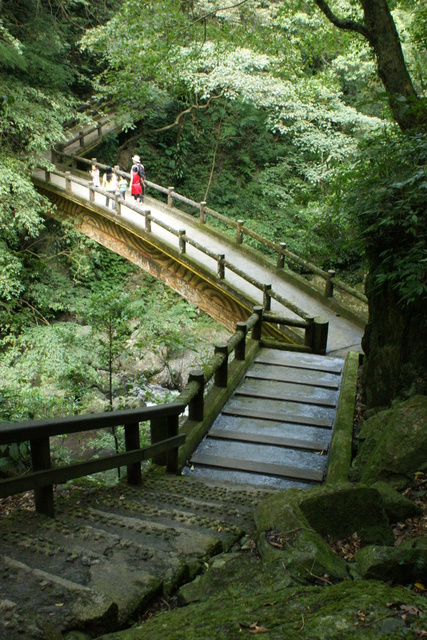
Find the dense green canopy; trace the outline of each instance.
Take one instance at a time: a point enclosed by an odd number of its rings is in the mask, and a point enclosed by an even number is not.
[[[391,307],[401,320],[392,322],[406,337],[396,356],[398,363],[420,359],[414,319],[423,314],[426,293],[425,114],[427,11],[424,1],[394,0],[237,0],[112,0],[91,4],[84,0],[16,1],[0,1],[0,319],[3,344],[34,324],[47,324],[61,313],[75,311],[75,286],[93,280],[98,257],[72,229],[57,230],[42,217],[49,205],[34,188],[30,176],[35,164],[49,165],[49,149],[64,137],[64,123],[80,116],[76,106],[91,99],[114,99],[131,143],[148,161],[151,177],[164,184],[174,184],[191,197],[204,199],[228,215],[246,218],[253,228],[271,237],[287,239],[290,248],[328,268],[344,268],[352,281],[362,280],[365,267],[371,270],[368,285],[371,307],[382,310],[372,317],[374,328],[364,342],[367,353],[377,353],[377,346],[397,339],[382,322]],[[374,403],[388,402],[403,387],[397,372],[392,373],[385,394],[374,394]],[[111,164],[119,162],[121,149],[114,139],[107,153]],[[417,364],[409,378],[409,386],[426,372]]]

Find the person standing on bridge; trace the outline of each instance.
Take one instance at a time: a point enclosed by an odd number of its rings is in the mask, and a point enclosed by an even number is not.
[[[121,195],[123,199],[125,199],[128,183],[124,176],[121,176],[118,183],[118,187]]]
[[[135,200],[142,203],[142,188],[139,174],[138,173],[137,165],[133,165],[131,173],[131,193]]]
[[[93,186],[99,188],[100,186],[100,176],[98,167],[96,163],[92,163],[92,166],[90,172],[89,172],[92,178],[92,182]]]
[[[113,199],[107,196],[105,206],[107,207],[109,206],[109,202],[111,199],[111,208],[114,209],[115,205],[114,194],[118,193],[118,187],[116,175],[113,171],[111,166],[106,166],[106,171],[103,177],[102,184],[102,188],[109,192],[113,194]]]
[[[132,162],[134,163],[134,166],[136,166],[138,175],[140,180],[142,192],[142,198],[145,194],[145,168],[143,164],[142,164],[139,156],[135,154],[132,158]]]

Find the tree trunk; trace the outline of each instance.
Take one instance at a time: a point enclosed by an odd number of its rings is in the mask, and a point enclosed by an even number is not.
[[[373,273],[372,269],[366,283],[366,291],[369,303],[370,316],[362,341],[365,358],[362,375],[362,382],[365,395],[364,399],[368,407],[388,407],[395,398],[427,393],[427,377],[426,373],[427,353],[427,343],[424,338],[427,334],[427,305],[410,308],[402,306],[397,299],[395,292],[388,286],[384,286],[379,290],[373,286]]]
[[[316,4],[322,11],[331,23],[341,29],[359,33],[366,38],[374,50],[377,60],[377,72],[384,85],[389,97],[389,102],[393,117],[402,130],[409,130],[427,123],[427,111],[416,93],[404,59],[399,37],[393,18],[386,0],[360,0],[363,9],[364,17],[363,23],[345,18],[340,18],[332,12],[326,0],[314,0]]]
[[[426,113],[419,113],[417,107],[418,98],[406,66],[397,30],[386,0],[361,0],[365,18],[364,23],[369,35],[369,41],[375,52],[377,60],[377,68],[378,74],[384,85],[389,96],[389,103],[395,120],[402,130],[409,130],[426,121]]]

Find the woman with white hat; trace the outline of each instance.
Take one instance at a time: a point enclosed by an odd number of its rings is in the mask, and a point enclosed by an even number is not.
[[[142,164],[139,156],[135,154],[132,158],[133,165],[132,169],[133,171],[134,166],[136,166],[137,172],[138,175],[140,180],[142,192],[142,196],[146,195],[145,194],[145,168],[143,164]]]

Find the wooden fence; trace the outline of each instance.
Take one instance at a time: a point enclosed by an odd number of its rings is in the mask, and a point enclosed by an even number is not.
[[[141,480],[141,462],[150,459],[156,464],[166,465],[168,472],[178,473],[179,447],[184,444],[186,436],[179,432],[179,417],[188,406],[188,420],[198,422],[203,421],[205,406],[209,406],[209,395],[205,396],[206,389],[213,379],[214,387],[225,388],[229,385],[228,367],[231,356],[242,363],[246,358],[246,341],[250,331],[251,339],[261,344],[262,323],[272,321],[305,328],[305,344],[299,350],[321,353],[326,351],[327,325],[321,321],[308,322],[292,320],[264,313],[261,306],[254,308],[253,313],[246,322],[237,322],[236,331],[227,343],[215,346],[215,353],[205,366],[190,372],[187,385],[174,402],[160,406],[96,414],[92,414],[18,423],[4,423],[0,425],[0,445],[30,441],[32,471],[20,476],[0,480],[0,498],[34,489],[36,511],[54,517],[54,485],[74,479],[126,465],[128,484],[139,484]],[[115,427],[123,427],[126,451],[82,462],[52,468],[50,438],[54,436]],[[151,442],[149,446],[140,447],[139,423],[150,420],[150,432]],[[287,347],[295,349],[295,345]]]
[[[174,187],[165,187],[146,180],[146,186],[153,190],[167,197],[167,203],[170,208],[174,208],[175,202],[179,202],[195,209],[201,224],[207,224],[210,217],[235,230],[236,244],[243,244],[245,236],[254,240],[262,246],[267,248],[276,254],[276,268],[284,268],[287,260],[290,265],[301,267],[305,270],[320,277],[325,280],[324,297],[333,297],[335,287],[345,292],[352,297],[367,304],[367,296],[337,278],[334,270],[324,270],[287,249],[286,242],[277,243],[246,227],[243,220],[234,220],[208,207],[205,201],[197,202],[176,192]],[[64,157],[71,161],[73,167],[77,167],[77,162],[89,165],[97,159],[90,160],[83,158],[78,154],[65,152],[66,147],[78,141],[81,147],[81,153],[84,149],[84,137],[96,130],[96,126],[86,132],[82,132],[62,145],[55,152],[53,161],[61,163]],[[130,178],[130,174],[114,167],[115,174]],[[99,168],[105,170],[106,166],[97,162]],[[102,128],[98,132],[100,140],[102,137]]]
[[[310,320],[309,315],[302,309],[285,298],[279,293],[275,291],[269,283],[264,283],[248,275],[236,265],[226,259],[225,254],[217,254],[190,236],[184,229],[177,230],[151,214],[151,210],[144,206],[128,200],[126,202],[118,193],[113,198],[111,193],[94,186],[86,180],[74,176],[70,171],[62,172],[57,170],[49,171],[45,169],[45,182],[50,183],[52,174],[64,180],[65,188],[68,192],[73,193],[73,185],[77,185],[88,190],[88,202],[95,202],[95,193],[99,193],[108,199],[114,201],[114,212],[117,216],[121,216],[121,209],[122,205],[144,217],[144,229],[147,234],[151,233],[153,223],[168,232],[177,239],[177,249],[182,256],[186,253],[187,245],[192,245],[197,251],[217,262],[217,281],[226,280],[227,273],[226,268],[262,292],[263,298],[263,306],[266,311],[270,311],[272,298],[304,320]],[[117,170],[118,175],[129,177],[128,173]],[[126,226],[126,221],[122,219],[121,224]]]

